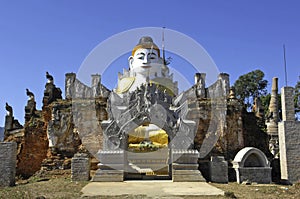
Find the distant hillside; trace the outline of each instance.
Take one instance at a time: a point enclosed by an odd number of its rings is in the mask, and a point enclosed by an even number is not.
[[[4,127],[0,127],[0,141],[3,141],[4,137]]]

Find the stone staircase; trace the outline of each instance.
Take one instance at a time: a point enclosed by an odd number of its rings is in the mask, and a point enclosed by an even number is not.
[[[161,150],[151,152],[143,153],[141,153],[127,152],[127,160],[128,162],[126,172],[126,179],[170,179],[169,170],[169,149],[159,149]]]
[[[206,181],[202,175],[198,168],[198,160],[199,152],[196,150],[174,149],[172,152],[172,178],[173,182],[206,182]]]

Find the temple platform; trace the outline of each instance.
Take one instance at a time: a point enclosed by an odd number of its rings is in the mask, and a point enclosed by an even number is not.
[[[224,195],[224,191],[221,190],[205,182],[173,182],[170,180],[151,180],[147,181],[146,180],[142,181],[135,181],[113,182],[92,182],[87,185],[82,189],[83,197],[91,197],[95,196],[103,198],[107,198],[111,197],[113,198],[117,197],[122,198],[126,197],[137,196],[145,198],[179,198],[189,196],[194,196],[192,197],[201,196],[211,196]]]

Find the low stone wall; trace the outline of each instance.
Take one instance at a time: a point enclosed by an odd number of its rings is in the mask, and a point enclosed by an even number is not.
[[[0,142],[0,187],[3,186],[11,186],[15,185],[16,163],[16,158],[17,148],[17,144],[14,142]]]
[[[271,182],[271,169],[273,168],[257,167],[245,167],[243,168],[236,168],[237,178],[237,183],[241,183],[247,181],[258,183],[266,184],[270,184]]]

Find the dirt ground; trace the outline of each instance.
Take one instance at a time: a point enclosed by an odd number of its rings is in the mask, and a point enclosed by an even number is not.
[[[65,171],[40,172],[27,180],[18,179],[15,187],[0,188],[0,198],[6,199],[45,199],[72,198],[81,198],[81,189],[90,182],[75,182],[71,181],[70,171],[63,170]],[[206,196],[200,197],[180,197],[188,199],[203,198],[247,198],[251,199],[256,198],[273,199],[277,198],[300,199],[300,183],[291,186],[285,185],[278,185],[274,184],[266,185],[240,185],[236,183],[223,184],[211,183],[210,184],[225,191],[225,196],[216,196],[210,197]],[[147,196],[138,195],[134,196],[124,195],[124,198],[130,199],[147,198]],[[106,197],[91,197],[94,198],[108,198]],[[121,198],[119,197],[109,197],[112,198]]]

